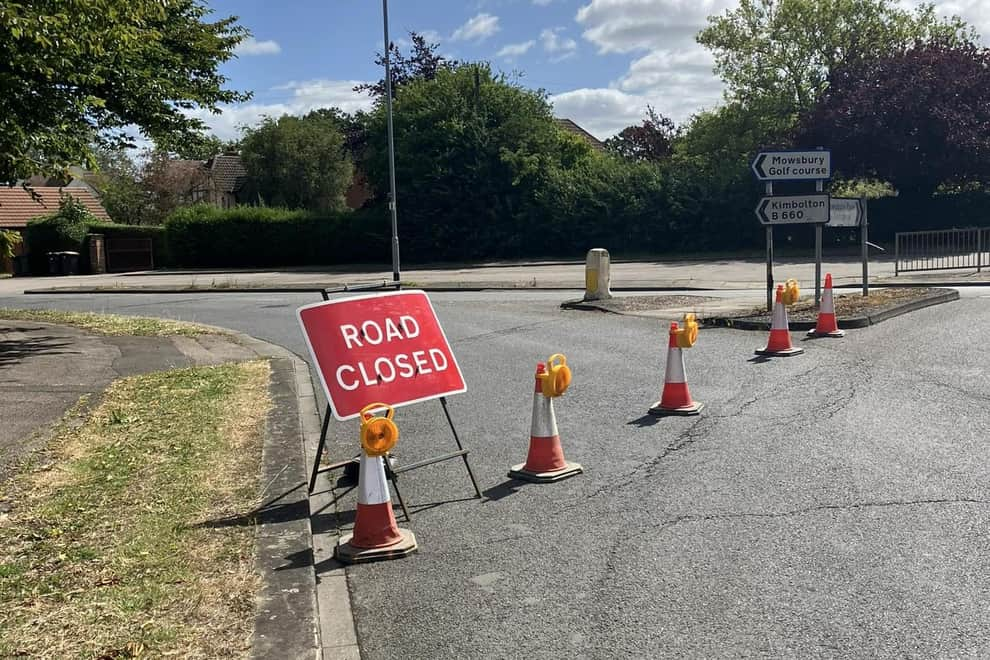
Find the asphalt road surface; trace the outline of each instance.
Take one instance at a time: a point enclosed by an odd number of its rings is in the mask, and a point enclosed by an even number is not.
[[[786,359],[754,360],[753,350],[766,342],[762,333],[707,328],[685,356],[691,392],[707,406],[700,417],[655,420],[645,414],[660,392],[666,349],[666,331],[654,320],[557,309],[564,294],[513,293],[435,294],[431,296],[470,388],[449,404],[487,498],[476,501],[460,463],[450,462],[404,474],[401,483],[421,552],[407,559],[349,568],[348,574],[363,658],[867,657],[990,657],[990,406],[990,355],[985,344],[990,312],[987,289],[968,289],[963,300],[903,316],[835,340],[802,341],[806,354]],[[234,328],[305,353],[293,313],[310,295],[19,296],[0,305],[55,307],[182,318]],[[555,405],[567,459],[584,464],[585,474],[553,485],[520,484],[506,479],[507,469],[526,456],[535,362],[562,351],[575,370],[572,387]],[[400,463],[447,451],[452,444],[438,403],[430,402],[397,410]],[[334,451],[349,454],[357,445],[357,429],[338,424]],[[350,521],[356,493],[341,492],[341,523]]]

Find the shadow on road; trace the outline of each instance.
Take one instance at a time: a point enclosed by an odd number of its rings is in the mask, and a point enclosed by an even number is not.
[[[68,351],[63,349],[71,344],[66,341],[49,337],[29,337],[21,339],[0,339],[0,367],[10,364],[15,364],[30,356],[41,354],[52,355],[78,353],[78,351]],[[41,328],[12,328],[0,327],[0,336],[9,332],[29,332],[41,330]]]
[[[641,428],[654,426],[660,421],[660,417],[648,414],[646,414],[638,418],[627,422],[626,425],[633,425]]]

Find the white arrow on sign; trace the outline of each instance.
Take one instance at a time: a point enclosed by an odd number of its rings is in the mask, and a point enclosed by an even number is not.
[[[765,181],[784,181],[823,180],[831,178],[830,150],[810,150],[808,151],[793,151],[761,152],[752,163],[752,169],[758,179]]]
[[[819,195],[785,196],[763,197],[755,211],[761,223],[765,225],[792,224],[828,224],[830,211],[829,194]]]
[[[830,203],[830,218],[828,224],[829,227],[857,227],[862,224],[863,210],[860,199],[854,198],[831,198]]]

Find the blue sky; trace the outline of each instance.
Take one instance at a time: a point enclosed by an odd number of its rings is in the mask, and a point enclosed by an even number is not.
[[[390,35],[405,51],[409,31],[417,31],[440,43],[440,53],[467,61],[487,60],[502,71],[519,73],[522,84],[547,90],[557,116],[571,118],[603,139],[642,119],[647,103],[680,123],[696,112],[720,103],[722,86],[711,70],[711,56],[693,41],[694,34],[706,24],[706,17],[736,6],[738,0],[468,0],[389,0]],[[383,44],[381,0],[206,0],[219,16],[236,15],[254,36],[222,70],[233,88],[255,92],[251,102],[225,109],[220,117],[201,115],[219,136],[234,137],[238,125],[253,124],[262,115],[300,114],[316,107],[335,105],[349,111],[368,106],[367,98],[350,90],[357,82],[378,80],[383,74],[373,61]],[[936,4],[942,12],[961,15],[985,34],[990,32],[990,0],[953,0]],[[900,4],[911,8],[917,3],[901,0]]]

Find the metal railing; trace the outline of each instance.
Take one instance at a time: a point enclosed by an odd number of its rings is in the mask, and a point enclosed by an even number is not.
[[[974,269],[979,273],[984,266],[990,266],[990,255],[986,252],[990,247],[990,228],[968,228],[944,230],[895,233],[895,275],[905,272],[962,269]]]

